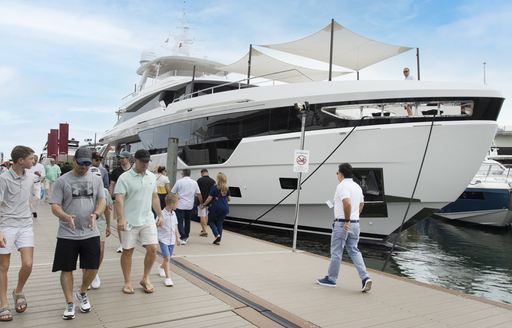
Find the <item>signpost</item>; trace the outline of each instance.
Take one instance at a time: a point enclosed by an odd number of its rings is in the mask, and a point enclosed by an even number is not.
[[[294,172],[298,173],[297,188],[297,198],[296,202],[295,215],[293,237],[293,242],[292,251],[295,252],[297,239],[298,226],[299,210],[300,196],[302,177],[302,173],[307,173],[309,169],[309,150],[304,150],[305,134],[306,111],[309,109],[309,105],[306,101],[304,104],[295,104],[295,108],[301,112],[301,127],[300,146],[300,150],[295,150],[294,159]]]

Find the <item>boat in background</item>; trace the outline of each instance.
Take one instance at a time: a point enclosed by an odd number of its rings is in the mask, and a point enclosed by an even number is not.
[[[434,215],[444,219],[461,221],[469,223],[497,227],[507,227],[511,225],[512,221],[511,201],[512,181],[512,176],[510,170],[497,161],[486,159],[482,164],[478,172],[469,185],[456,201],[444,207],[440,212]]]

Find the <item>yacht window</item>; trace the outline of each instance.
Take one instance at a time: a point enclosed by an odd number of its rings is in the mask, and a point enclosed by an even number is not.
[[[353,168],[354,177],[354,181],[360,185],[363,191],[364,199],[365,203],[361,217],[388,217],[387,205],[385,201],[383,170],[380,168]]]
[[[405,117],[410,116],[414,117],[443,116],[473,116],[474,101],[470,100],[464,100],[428,101],[416,101],[413,99],[410,101],[400,100],[402,101],[365,103],[338,105],[332,105],[320,107],[322,112],[339,119],[348,120],[358,120],[365,116],[375,118]]]

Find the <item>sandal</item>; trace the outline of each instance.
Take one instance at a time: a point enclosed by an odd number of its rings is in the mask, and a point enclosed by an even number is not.
[[[11,312],[9,308],[7,307],[2,307],[4,308],[0,308],[0,322],[5,322],[14,320]]]
[[[134,294],[134,289],[130,287],[123,287],[122,292],[125,294]]]
[[[14,304],[14,306],[17,313],[22,313],[26,311],[27,307],[27,301],[25,295],[22,293],[16,293],[14,289],[12,293]]]
[[[141,279],[140,284],[142,287],[145,293],[153,293],[154,291],[154,287],[149,288],[146,282],[142,280]]]

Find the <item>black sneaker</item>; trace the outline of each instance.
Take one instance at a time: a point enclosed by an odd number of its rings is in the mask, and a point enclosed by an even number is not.
[[[372,284],[372,280],[369,278],[364,278],[366,279],[362,280],[362,292],[367,292],[371,290]]]
[[[222,236],[220,236],[216,237],[216,238],[213,242],[213,244],[218,245],[220,245],[221,237]]]
[[[32,212],[33,218],[37,218],[38,217],[36,212],[33,212],[33,214]]]

